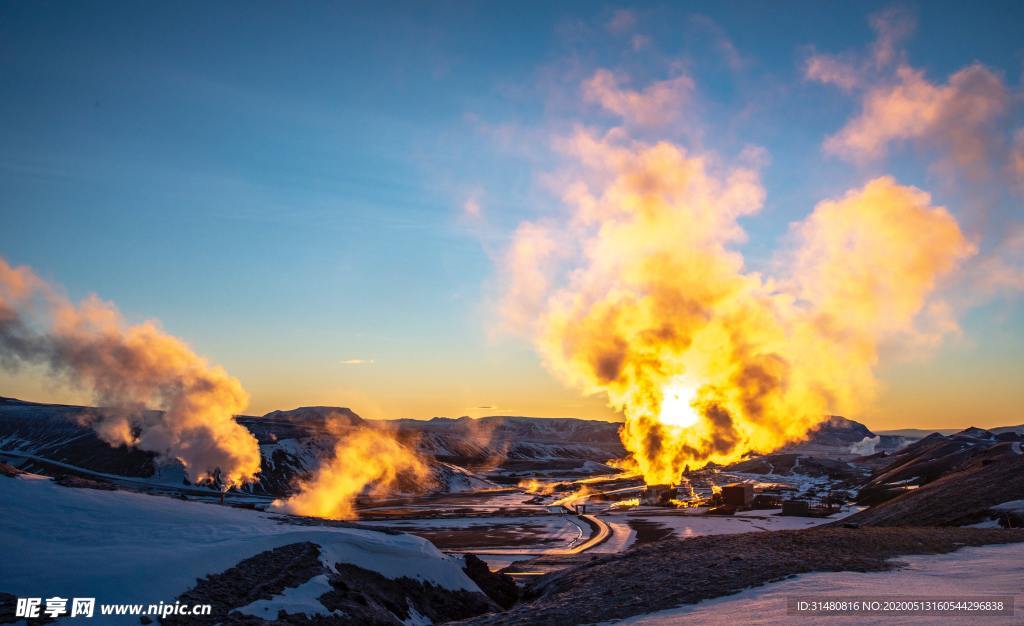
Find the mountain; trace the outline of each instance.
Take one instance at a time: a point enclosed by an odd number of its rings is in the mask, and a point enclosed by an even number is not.
[[[117,478],[120,483],[151,489],[175,490],[196,495],[209,494],[210,490],[190,484],[180,463],[158,459],[154,453],[123,446],[113,447],[97,437],[92,429],[84,425],[84,419],[103,410],[93,407],[41,404],[0,397],[0,458],[5,458],[27,470],[47,474],[71,474],[107,480]],[[241,490],[250,495],[277,498],[290,495],[298,480],[310,476],[325,458],[332,457],[337,435],[349,430],[376,427],[345,407],[302,407],[288,411],[274,411],[261,417],[239,416],[236,420],[253,433],[260,446],[262,468],[256,482],[244,486]],[[433,478],[430,488],[414,480],[399,480],[400,489],[409,493],[428,491],[446,493],[493,487],[492,483],[460,467],[428,458],[427,463]]]
[[[875,526],[958,526],[979,523],[989,519],[1003,506],[1015,503],[1024,504],[1024,453],[1021,441],[1005,441],[984,437],[976,437],[971,433],[946,437],[936,434],[920,442],[921,446],[903,455],[860,492],[859,500],[869,501],[884,497],[890,498],[843,520],[844,522]],[[895,478],[909,473],[917,476],[893,482]]]
[[[1019,451],[1024,436],[1011,432],[996,434],[988,430],[972,427],[950,435],[933,433],[906,446],[891,454],[878,456],[873,461],[877,468],[871,479],[859,492],[857,501],[863,504],[875,504],[929,484],[950,474],[958,472],[984,458],[988,458],[992,450],[1006,449]]]
[[[818,445],[833,446],[850,446],[860,442],[866,438],[877,436],[861,423],[839,416],[832,415],[816,426],[808,433],[808,441]]]
[[[626,454],[618,435],[620,423],[569,418],[539,418],[516,416],[491,416],[479,418],[462,417],[457,419],[438,417],[428,420],[399,419],[387,423],[396,428],[400,438],[415,446],[422,453],[442,461],[487,472],[494,479],[510,479],[524,473],[535,474],[554,470],[564,476],[573,473],[584,475],[617,471],[605,464],[607,460],[623,458]]]
[[[621,423],[569,418],[538,418],[519,416],[501,416],[382,421],[365,420],[347,407],[312,406],[270,412],[262,416],[237,416],[237,421],[253,433],[260,445],[263,468],[256,483],[244,487],[248,494],[278,498],[289,494],[297,480],[309,476],[332,451],[337,435],[353,429],[383,427],[395,432],[399,440],[428,459],[438,492],[455,492],[490,487],[493,483],[514,484],[521,478],[556,474],[560,477],[583,476],[616,472],[607,462],[627,455],[618,436]],[[0,450],[30,470],[43,472],[68,471],[133,478],[175,489],[188,484],[182,467],[177,462],[158,462],[154,454],[127,447],[112,447],[101,440],[82,422],[101,408],[42,404],[0,397]],[[866,442],[871,450],[896,448],[901,439],[877,436],[859,422],[833,415],[809,433],[808,440],[779,452],[815,456],[852,456]],[[403,486],[411,492],[422,490],[422,486],[408,480]],[[800,472],[813,466],[805,461]]]
[[[833,415],[824,420],[810,430],[805,440],[785,447],[782,451],[828,456],[841,455],[857,455],[870,454],[877,450],[885,450],[899,448],[904,442],[903,438],[873,432],[862,423],[840,416]]]
[[[880,430],[875,432],[881,435],[887,435],[909,439],[921,439],[933,433],[937,433],[946,436],[953,435],[961,431],[957,428],[935,429],[925,429],[907,428],[903,429]],[[1009,432],[1024,434],[1024,425],[1006,426],[985,429],[997,435]]]
[[[325,428],[330,424],[352,427],[365,426],[366,422],[349,408],[341,407],[317,406],[310,406],[287,410],[277,410],[270,412],[259,418],[240,418],[242,419],[255,420],[259,423],[281,425],[289,424],[309,428]]]

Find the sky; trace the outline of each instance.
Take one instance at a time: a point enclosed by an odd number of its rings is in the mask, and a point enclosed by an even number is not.
[[[548,370],[531,340],[503,324],[504,256],[519,224],[556,211],[566,202],[556,182],[567,161],[557,145],[576,128],[611,128],[615,116],[634,119],[638,138],[678,142],[723,163],[755,163],[765,195],[760,211],[741,220],[746,239],[738,244],[750,269],[769,271],[780,240],[818,204],[885,174],[923,190],[955,216],[979,253],[940,288],[949,312],[941,338],[920,349],[882,348],[878,365],[879,390],[854,417],[875,428],[989,426],[1024,423],[1024,275],[1021,203],[1024,190],[1024,8],[1017,2],[927,3],[422,3],[108,3],[2,2],[0,11],[0,256],[60,285],[76,300],[92,294],[113,302],[132,323],[152,319],[243,382],[251,415],[305,405],[345,406],[368,418],[509,414],[619,419],[601,395],[586,396]],[[32,367],[0,372],[0,394],[38,401],[89,402],[89,396]],[[591,81],[602,72],[614,78],[599,92]],[[651,102],[658,106],[658,124],[644,121]]]

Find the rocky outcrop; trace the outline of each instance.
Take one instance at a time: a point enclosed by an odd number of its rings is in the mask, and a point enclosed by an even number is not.
[[[491,571],[484,561],[472,554],[465,554],[463,571],[475,582],[485,594],[503,608],[507,609],[514,605],[519,598],[519,590],[514,580],[508,575]]]
[[[194,587],[176,599],[184,604],[210,604],[214,608],[209,616],[170,617],[163,620],[163,624],[173,626],[216,624],[234,625],[269,624],[381,625],[396,626],[413,619],[439,623],[462,619],[499,610],[499,606],[484,594],[475,591],[446,589],[435,584],[405,577],[393,579],[346,562],[327,567],[320,561],[320,548],[316,544],[304,542],[284,546],[258,554],[221,573],[202,578]],[[266,618],[250,615],[236,610],[259,600],[272,600],[287,589],[300,586],[319,575],[326,575],[329,589],[317,598],[325,610],[321,614],[291,613],[284,610]]]

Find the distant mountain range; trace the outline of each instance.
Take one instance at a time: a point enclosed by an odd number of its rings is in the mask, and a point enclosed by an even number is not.
[[[423,454],[449,463],[487,472],[493,480],[514,479],[521,475],[534,475],[556,470],[560,475],[607,473],[616,471],[605,464],[608,460],[622,458],[627,454],[618,436],[619,423],[568,418],[536,418],[517,416],[491,416],[480,418],[435,418],[428,420],[401,419],[387,422],[390,426],[397,428],[400,438],[415,446]]]
[[[113,447],[98,438],[91,428],[81,425],[78,418],[102,411],[94,407],[42,404],[0,397],[0,457],[26,470],[47,474],[66,474],[101,479],[120,477],[144,488],[181,490],[185,487],[193,487],[186,477],[183,466],[176,461],[160,461],[154,453],[123,446]],[[373,427],[350,410],[338,407],[304,407],[290,411],[275,411],[261,417],[239,416],[237,420],[254,434],[260,446],[262,468],[257,481],[244,487],[243,491],[252,495],[278,498],[290,495],[297,480],[311,476],[324,458],[333,456],[337,430]],[[401,490],[410,493],[428,490],[447,493],[492,486],[490,482],[461,468],[439,460],[427,459],[434,480],[428,488],[414,480],[400,482]]]
[[[237,420],[254,434],[260,446],[263,466],[258,482],[245,487],[253,495],[276,497],[288,495],[299,478],[308,477],[333,450],[337,430],[382,427],[393,429],[398,439],[428,459],[438,491],[447,493],[516,482],[521,478],[551,474],[583,476],[616,471],[605,462],[627,455],[618,437],[619,423],[584,419],[511,416],[412,419],[385,421],[365,420],[348,408],[317,406],[268,413],[262,416],[237,416]],[[51,473],[61,471],[125,477],[149,483],[180,486],[189,484],[179,462],[158,462],[155,454],[128,447],[112,447],[99,439],[91,429],[80,424],[79,418],[102,411],[93,407],[35,403],[0,396],[0,454],[27,469]],[[871,450],[895,450],[908,439],[920,439],[915,431],[885,431],[875,434],[861,423],[834,415],[810,432],[807,440],[779,452],[812,455],[818,450],[853,452],[866,440]],[[1004,432],[1024,432],[1024,426],[988,430],[994,437]],[[423,486],[409,483],[410,492]]]
[[[907,428],[905,429],[883,430],[876,431],[877,434],[895,436],[910,439],[921,439],[933,433],[937,433],[946,436],[957,434],[963,430],[958,428],[936,429],[927,429]],[[1014,432],[1024,434],[1024,425],[1007,426],[985,429],[995,434],[1007,432]]]
[[[984,429],[972,427],[949,435],[932,433],[894,452],[884,452],[860,459],[861,463],[874,467],[872,478],[861,488],[857,498],[859,503],[874,506],[848,519],[852,522],[875,525],[911,525],[930,526],[971,524],[984,521],[994,507],[1024,499],[1024,434],[1019,427]]]

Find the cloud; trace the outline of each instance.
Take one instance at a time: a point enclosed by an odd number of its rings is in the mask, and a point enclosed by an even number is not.
[[[955,72],[943,83],[930,81],[923,71],[909,64],[901,46],[915,28],[914,16],[903,9],[891,9],[871,16],[869,22],[876,36],[862,55],[813,53],[805,59],[803,73],[807,80],[833,85],[860,97],[860,111],[840,129],[825,139],[822,146],[826,153],[861,164],[884,159],[892,147],[908,145],[931,155],[946,174],[961,174],[973,180],[984,180],[999,172],[1014,177],[1016,152],[1008,146],[1007,115],[1014,101],[1013,95],[999,74],[982,64],[974,63]]]
[[[481,217],[482,213],[482,207],[479,200],[474,195],[465,200],[462,207],[464,215],[470,218],[476,219]]]
[[[846,91],[851,91],[857,87],[870,82],[873,76],[896,64],[904,64],[902,51],[899,46],[914,31],[916,24],[914,17],[910,12],[900,8],[892,8],[869,16],[869,23],[876,36],[869,46],[867,55],[859,60],[852,54],[836,55],[812,52],[804,62],[804,78],[808,80],[836,86]]]
[[[663,126],[679,119],[693,94],[694,81],[684,73],[665,80],[654,82],[639,91],[626,88],[622,83],[629,83],[627,76],[617,75],[606,69],[599,69],[588,79],[583,82],[582,89],[584,102],[597,104],[607,111],[618,115],[628,124],[649,127]]]
[[[1013,295],[1024,291],[1024,226],[1014,223],[996,247],[984,257],[974,266],[968,280],[973,296],[984,299],[999,295]]]
[[[981,64],[975,64],[955,72],[945,84],[935,84],[927,80],[923,72],[904,65],[897,69],[895,80],[869,88],[863,97],[861,112],[840,130],[825,140],[824,149],[828,153],[861,162],[882,158],[892,143],[911,142],[939,153],[941,159],[974,176],[983,175],[1002,150],[1003,138],[998,122],[1009,106],[1010,95],[1002,78]]]
[[[505,284],[498,311],[502,329],[514,332],[529,332],[536,321],[535,313],[547,292],[550,278],[556,258],[556,237],[545,224],[527,221],[520,224],[513,235],[512,243],[505,252],[501,261],[502,272],[511,279]]]
[[[619,9],[614,12],[606,25],[607,30],[613,34],[622,34],[632,30],[635,26],[637,22],[637,17],[635,12],[624,9]]]
[[[1024,128],[1016,130],[1007,165],[1007,169],[1011,179],[1020,191],[1024,192]]]
[[[637,34],[639,35],[634,35],[631,39],[631,46],[634,51],[639,51],[644,49],[651,45],[651,39],[647,36]]]
[[[861,79],[859,70],[849,62],[833,55],[821,54],[813,54],[807,58],[804,68],[805,79],[822,83],[834,85],[846,91],[850,91],[859,85]]]
[[[690,17],[690,22],[699,30],[709,35],[714,46],[718,51],[725,64],[734,71],[742,69],[747,63],[734,44],[717,22],[705,15],[695,15]]]
[[[898,60],[901,53],[899,46],[912,34],[916,27],[916,21],[912,13],[902,8],[892,8],[872,15],[869,19],[869,23],[876,36],[871,46],[871,55],[875,66],[880,68]]]
[[[341,364],[348,365],[364,365],[373,364],[376,362],[372,359],[353,358],[340,361]]]

